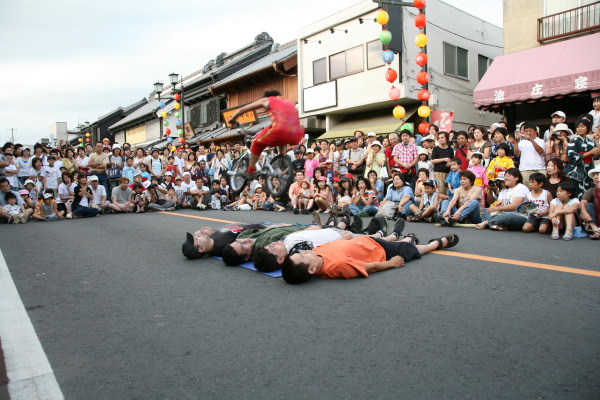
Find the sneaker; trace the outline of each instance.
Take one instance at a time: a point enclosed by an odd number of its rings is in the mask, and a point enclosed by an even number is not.
[[[345,205],[342,209],[343,210],[339,213],[337,214],[342,215],[350,216],[352,215],[349,209],[349,205]]]
[[[200,204],[200,209],[201,209],[203,210],[207,208],[207,205],[203,204]]]
[[[10,218],[9,219],[9,223],[18,224],[22,221],[21,220],[19,215],[15,215],[12,217]],[[11,219],[11,218],[12,218],[12,222]]]
[[[363,211],[359,213],[358,216],[363,217],[369,217],[369,214],[366,212]]]
[[[371,235],[375,233],[380,229],[381,225],[381,218],[383,217],[375,217],[370,220],[370,221],[367,227],[364,231],[367,235]]]
[[[165,210],[167,211],[175,211],[175,207],[170,207]]]
[[[319,226],[322,226],[322,223],[321,218],[318,212],[317,211],[313,211],[313,221],[312,223]]]
[[[297,208],[293,208],[293,213],[295,214],[299,214],[299,209]]]
[[[382,225],[381,226],[378,232],[379,233],[383,236],[381,237],[387,237],[388,235],[388,231],[387,220],[386,223]]]
[[[202,204],[200,203],[198,203],[196,207],[197,209],[201,210],[202,208]]]
[[[404,229],[406,221],[403,219],[398,219],[395,223],[394,225],[393,232],[398,238],[401,237],[403,229]]]
[[[305,215],[309,213],[309,210],[308,209],[304,209],[300,212]]]
[[[28,222],[28,217],[24,215],[22,215],[21,218],[21,223],[24,224]]]
[[[361,217],[359,216],[355,216],[349,230],[354,233],[358,233],[362,232],[363,228],[363,221]]]

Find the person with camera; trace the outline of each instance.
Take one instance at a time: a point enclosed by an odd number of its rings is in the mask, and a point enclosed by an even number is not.
[[[562,123],[553,123],[550,128],[550,135],[548,140],[546,144],[546,158],[549,160],[553,158],[557,158],[566,163],[567,157],[567,149],[569,142],[569,138],[572,133],[566,124]]]
[[[531,122],[525,122],[521,127],[522,133],[516,136],[515,155],[520,156],[520,160],[519,169],[523,177],[523,182],[529,182],[530,175],[537,172],[546,174],[546,165],[544,155],[544,143],[543,139],[539,138],[536,124]]]

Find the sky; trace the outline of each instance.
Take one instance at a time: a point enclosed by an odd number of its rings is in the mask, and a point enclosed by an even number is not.
[[[295,39],[299,29],[360,2],[356,0],[262,0],[254,3],[244,0],[217,1],[183,0],[164,1],[150,0],[105,1],[46,0],[3,0],[0,16],[0,84],[4,94],[0,99],[0,144],[10,139],[10,129],[14,128],[15,142],[31,144],[49,136],[49,128],[55,122],[67,122],[68,129],[75,129],[79,122],[92,121],[121,106],[126,106],[150,95],[157,80],[168,82],[168,74],[174,72],[186,76],[200,69],[219,54],[232,52],[251,43],[260,32],[266,32],[279,44]],[[444,0],[449,4],[502,27],[502,0]]]

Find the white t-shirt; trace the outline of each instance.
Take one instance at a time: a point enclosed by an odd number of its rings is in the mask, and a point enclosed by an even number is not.
[[[332,229],[322,229],[318,230],[305,230],[293,233],[288,235],[283,241],[284,244],[288,252],[297,244],[303,242],[308,242],[312,243],[314,247],[317,247],[335,240],[341,239],[342,236],[336,231]]]
[[[71,196],[71,193],[69,193],[69,189],[68,189],[66,184],[65,183],[61,183],[58,188],[58,195],[55,200],[56,200],[57,203],[65,203],[65,201],[61,199],[60,195],[65,196]]]
[[[527,140],[521,140],[518,144],[520,150],[521,150],[520,162],[519,171],[536,170],[545,169],[546,167],[544,156],[544,151],[541,154],[536,151],[531,141]],[[536,137],[535,141],[543,150],[545,145],[543,139],[537,138]]]
[[[593,116],[592,133],[595,133],[600,127],[600,112],[596,112],[595,109],[589,112],[589,114]]]
[[[64,164],[62,160],[57,160],[59,159],[55,160],[54,166],[59,170],[60,173],[60,168],[65,166],[64,165]]]
[[[18,187],[19,185],[18,181],[17,174],[11,175],[6,174],[6,178],[9,182],[10,186],[14,187]],[[11,164],[6,167],[5,168],[6,171],[13,171],[17,172],[17,166],[13,164]]]
[[[513,197],[520,197],[526,199],[530,192],[528,188],[524,184],[519,183],[513,188],[507,188],[501,191],[497,200],[501,201],[501,205],[510,205],[513,201]]]
[[[47,165],[42,167],[42,174],[45,178],[46,184],[46,188],[58,189],[58,179],[60,175],[60,169],[55,165],[51,167]]]
[[[540,213],[545,211],[549,209],[550,204],[548,200],[548,196],[549,192],[543,188],[542,192],[539,197],[535,198],[533,192],[530,192],[527,197],[527,201],[531,201],[537,205],[537,209],[535,211]]]
[[[575,198],[570,199],[569,202],[564,206],[572,206],[576,204],[580,204],[580,203],[579,199],[575,197]],[[558,198],[556,198],[552,200],[550,204],[556,206],[563,204]]]
[[[84,158],[78,157],[76,159],[77,162],[80,167],[87,167],[89,162],[89,157],[85,156]]]
[[[94,198],[92,201],[93,204],[100,204],[102,200],[103,197],[106,196],[106,190],[104,186],[99,184],[97,189],[94,189],[92,185],[89,186],[94,196]]]
[[[174,164],[178,167],[180,175],[182,175],[183,174],[186,163],[184,159],[177,156],[175,156],[174,159]]]

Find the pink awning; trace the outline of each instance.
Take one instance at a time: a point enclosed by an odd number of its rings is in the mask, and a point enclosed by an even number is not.
[[[600,41],[600,33],[581,37],[497,57],[493,62],[474,91],[474,105],[478,108],[488,108],[514,102],[543,99],[547,99],[555,96],[600,89],[600,52],[598,48]]]

